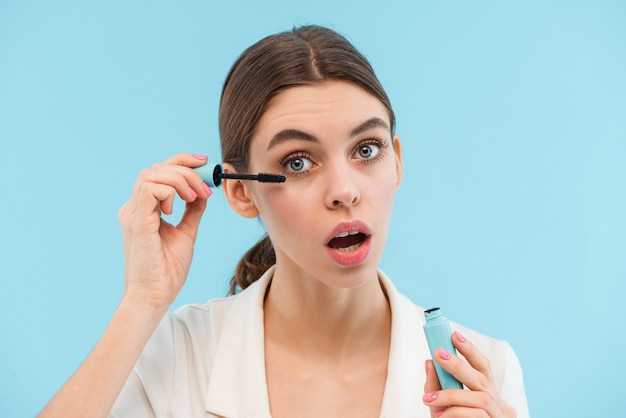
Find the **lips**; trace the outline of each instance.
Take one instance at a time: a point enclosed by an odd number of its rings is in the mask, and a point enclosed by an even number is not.
[[[369,227],[362,221],[357,220],[355,221],[341,223],[334,228],[327,238],[325,249],[334,261],[343,266],[351,266],[359,264],[365,260],[369,254],[371,239],[371,232]]]

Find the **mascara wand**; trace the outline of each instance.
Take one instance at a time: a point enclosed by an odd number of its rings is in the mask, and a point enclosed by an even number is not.
[[[200,175],[205,183],[211,187],[216,188],[220,186],[223,179],[232,179],[257,181],[265,183],[281,183],[286,181],[286,177],[281,175],[268,173],[250,174],[224,173],[221,164],[206,164],[202,166],[194,168]]]

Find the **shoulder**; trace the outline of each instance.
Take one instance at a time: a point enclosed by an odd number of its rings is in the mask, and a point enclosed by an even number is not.
[[[450,326],[453,331],[458,331],[475,345],[484,355],[490,359],[493,368],[502,364],[506,364],[506,360],[508,356],[515,355],[512,348],[508,342],[504,340],[491,337],[450,320]]]
[[[501,364],[506,364],[506,359],[510,356],[516,356],[508,342],[491,337],[450,320],[450,328],[454,331],[458,331],[471,341],[483,354],[489,358],[496,367]],[[393,311],[400,315],[416,318],[420,325],[425,325],[424,314],[425,309],[411,301],[408,297],[398,291],[394,286],[388,276],[379,271],[379,278],[387,294]]]
[[[496,387],[500,391],[513,381],[522,382],[522,370],[517,356],[508,341],[490,336],[451,320],[449,320],[451,332],[458,331],[478,349],[483,355],[489,359]],[[422,317],[425,309],[422,307],[414,304],[415,309],[419,312]]]
[[[188,355],[200,350],[206,357],[210,358],[222,335],[234,327],[240,326],[254,314],[258,314],[259,306],[272,275],[273,269],[269,269],[264,276],[237,295],[219,298],[213,298],[202,304],[189,304],[182,306],[167,314],[163,319],[145,349],[142,358],[154,354],[154,357]]]
[[[238,296],[211,299],[202,304],[186,304],[166,314],[145,347],[137,367],[143,370],[162,370],[166,367],[171,370],[176,363],[187,363],[192,360],[201,362],[202,356],[194,355],[201,352],[205,354],[213,352],[230,311]]]
[[[504,400],[515,407],[520,418],[528,416],[528,408],[526,398],[522,368],[516,354],[511,346],[507,341],[489,336],[450,320],[450,327],[452,331],[458,331],[476,346],[483,355],[489,359],[496,388]],[[379,271],[379,277],[388,296],[392,309],[392,316],[401,316],[397,320],[398,328],[405,329],[404,323],[409,322],[411,330],[402,334],[407,335],[412,332],[416,332],[419,343],[426,346],[426,341],[421,330],[415,330],[424,326],[424,308],[412,302],[409,298],[397,291],[390,279]],[[415,323],[419,324],[416,328]]]
[[[238,296],[233,296],[229,297],[211,299],[202,304],[188,304],[180,307],[167,315],[161,325],[167,328],[169,323],[172,327],[177,328],[187,333],[193,334],[199,337],[202,335],[210,336],[208,335],[218,333],[222,330],[224,319],[226,318]]]
[[[238,360],[232,353],[242,339],[239,334],[251,329],[261,335],[263,322],[262,303],[264,292],[271,276],[269,274],[235,296],[211,299],[202,304],[188,304],[166,314],[146,345],[118,400],[115,411],[124,411],[123,416],[169,416],[171,411],[178,411],[177,416],[192,416],[194,411],[204,407],[211,376],[225,358],[233,358],[234,363]]]
[[[224,326],[224,320],[228,315],[236,296],[232,297],[212,299],[203,304],[188,304],[166,314],[146,345],[135,367],[136,372],[146,377],[145,381],[156,382],[154,381],[170,382],[175,379],[175,375],[180,373],[180,368],[203,361],[207,353],[212,353]],[[149,379],[148,375],[155,380]]]
[[[123,416],[169,416],[171,411],[188,411],[191,417],[193,410],[201,408],[204,402],[210,374],[221,333],[225,328],[224,324],[236,297],[213,299],[203,304],[192,304],[186,305],[166,314],[146,345],[113,409]]]
[[[489,359],[495,387],[504,400],[515,408],[520,418],[529,416],[522,366],[515,352],[510,344],[506,341],[493,338],[453,322],[451,322],[451,328],[459,332],[476,346],[481,353]]]

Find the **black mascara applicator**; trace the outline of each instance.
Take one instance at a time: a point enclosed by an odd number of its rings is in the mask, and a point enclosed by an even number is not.
[[[224,173],[221,164],[210,164],[208,163],[202,166],[194,168],[200,175],[205,183],[212,188],[216,188],[220,186],[223,179],[233,179],[257,181],[267,183],[281,183],[286,181],[286,177],[281,175],[265,173],[253,174]]]

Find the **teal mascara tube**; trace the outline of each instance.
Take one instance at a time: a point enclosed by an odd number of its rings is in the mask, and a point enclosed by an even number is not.
[[[435,356],[435,350],[440,347],[453,354],[456,354],[456,350],[451,341],[451,331],[448,320],[442,314],[440,308],[436,307],[425,311],[424,314],[426,322],[423,327],[438,378],[441,385],[442,389],[462,389],[463,385],[453,376],[445,370],[434,360]]]

